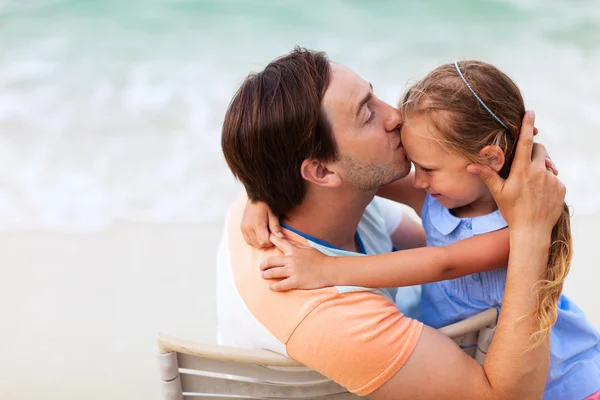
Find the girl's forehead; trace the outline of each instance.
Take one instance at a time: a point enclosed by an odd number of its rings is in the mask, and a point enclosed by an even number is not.
[[[431,116],[424,114],[418,114],[405,117],[402,126],[402,135],[410,136],[411,139],[419,140],[419,139],[436,141],[441,136]]]
[[[403,144],[407,153],[408,158],[419,164],[437,164],[446,162],[450,159],[454,159],[456,155],[452,153],[441,143],[443,136],[439,131],[435,122],[429,115],[425,114],[413,115],[409,118],[405,118],[401,133]]]

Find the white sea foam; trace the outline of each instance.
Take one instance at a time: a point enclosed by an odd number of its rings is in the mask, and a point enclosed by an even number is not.
[[[166,221],[207,221],[222,219],[228,200],[237,189],[220,152],[220,125],[229,100],[248,72],[259,69],[271,59],[298,44],[328,51],[332,59],[347,64],[372,82],[381,98],[395,104],[406,84],[441,63],[466,58],[482,58],[499,66],[515,79],[522,89],[528,105],[536,110],[542,139],[548,146],[568,187],[568,199],[578,214],[600,213],[599,163],[595,150],[599,143],[600,71],[600,28],[588,26],[600,12],[600,8],[588,2],[579,8],[556,2],[542,10],[537,2],[488,2],[485,7],[458,10],[441,1],[433,6],[409,3],[376,9],[358,4],[348,5],[343,13],[336,13],[337,1],[325,6],[318,15],[303,3],[291,3],[266,13],[250,8],[245,18],[215,2],[204,10],[178,11],[172,3],[144,4],[145,13],[134,20],[132,12],[117,16],[110,7],[73,12],[60,2],[46,3],[46,8],[56,5],[54,24],[47,23],[38,7],[16,7],[7,14],[0,58],[0,230],[42,229],[80,231],[103,229],[117,220]],[[565,18],[558,22],[548,18],[559,13]],[[528,14],[521,21],[514,16]]]

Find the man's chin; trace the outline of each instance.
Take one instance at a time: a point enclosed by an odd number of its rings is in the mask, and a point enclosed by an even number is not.
[[[410,168],[405,169],[407,170],[399,171],[393,176],[388,182],[383,184],[382,186],[393,183],[394,182],[404,178],[410,173]]]
[[[393,181],[399,180],[404,178],[409,174],[411,170],[411,166],[410,163],[406,163],[408,164],[400,170],[399,169],[398,173]]]

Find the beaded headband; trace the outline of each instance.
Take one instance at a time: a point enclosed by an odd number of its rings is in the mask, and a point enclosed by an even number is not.
[[[491,110],[476,93],[472,88],[463,75],[458,65],[458,60],[455,60],[454,64],[457,71],[459,75],[469,89],[478,101],[489,114],[500,124],[506,129],[508,129],[508,128]]]

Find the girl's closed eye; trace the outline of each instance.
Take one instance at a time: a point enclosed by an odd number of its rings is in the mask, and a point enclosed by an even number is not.
[[[422,171],[426,173],[430,173],[434,171],[433,169],[423,167],[419,167]]]

